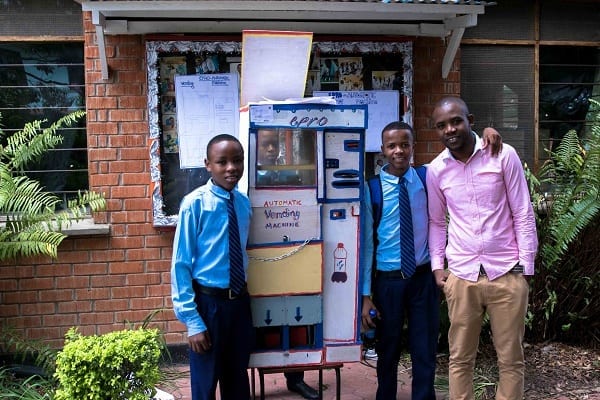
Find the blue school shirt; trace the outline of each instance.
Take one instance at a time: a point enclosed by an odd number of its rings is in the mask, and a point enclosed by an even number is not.
[[[371,274],[372,268],[383,271],[399,270],[401,259],[400,248],[399,193],[398,186],[400,178],[386,172],[389,165],[385,165],[380,172],[383,201],[382,214],[377,233],[379,243],[376,249],[374,248],[373,229],[373,223],[374,219],[369,188],[365,185],[365,199],[362,210],[363,222],[362,232],[363,236],[363,248],[361,252],[362,294],[366,296],[371,295]],[[415,259],[417,267],[430,261],[428,246],[428,217],[426,192],[422,182],[414,168],[410,167],[403,176],[407,181],[407,189],[411,206],[413,228],[415,247]],[[373,265],[373,253],[375,251],[376,265]]]
[[[197,312],[194,300],[195,295],[192,286],[192,279],[205,286],[223,288],[228,288],[230,264],[229,257],[228,214],[227,207],[229,196],[233,194],[240,235],[240,242],[244,248],[247,243],[251,213],[250,203],[247,197],[236,189],[230,192],[214,184],[211,178],[207,183],[185,196],[181,203],[177,227],[174,238],[171,271],[171,286],[173,307],[176,317],[187,326],[189,337],[207,330],[205,323]],[[247,271],[248,257],[244,250],[244,267]]]

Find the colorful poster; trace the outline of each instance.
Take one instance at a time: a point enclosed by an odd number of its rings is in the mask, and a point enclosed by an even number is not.
[[[401,74],[397,71],[372,71],[372,86],[373,90],[402,90],[402,81]],[[400,85],[397,84],[399,79]]]

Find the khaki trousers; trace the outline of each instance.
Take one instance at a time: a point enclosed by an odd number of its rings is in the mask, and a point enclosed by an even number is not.
[[[448,305],[449,318],[451,323],[448,335],[450,349],[449,368],[449,378],[450,400],[474,400],[473,375],[483,317],[486,311],[490,319],[493,341],[498,360],[499,381],[495,400],[522,400],[524,393],[524,355],[522,343],[525,329],[525,318],[527,309],[529,286],[522,274],[508,273],[490,282],[486,276],[480,276],[477,283],[461,279],[452,274],[448,277],[444,289]]]

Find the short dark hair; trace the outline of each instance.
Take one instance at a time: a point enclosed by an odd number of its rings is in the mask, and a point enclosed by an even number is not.
[[[434,109],[442,106],[445,104],[455,104],[459,106],[463,111],[465,115],[469,115],[470,113],[468,107],[466,103],[462,98],[455,96],[447,96],[437,101],[434,107]]]
[[[235,136],[228,134],[219,134],[210,139],[209,143],[208,141],[206,152],[208,157],[211,148],[214,144],[225,141],[229,141],[237,143],[240,147],[242,147],[241,143]]]
[[[383,140],[383,135],[386,131],[393,130],[408,130],[411,134],[413,141],[415,140],[415,133],[413,127],[408,124],[408,123],[401,121],[395,121],[386,125],[382,130],[381,134],[382,142]]]

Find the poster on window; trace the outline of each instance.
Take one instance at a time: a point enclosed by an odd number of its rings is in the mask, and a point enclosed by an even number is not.
[[[208,74],[175,76],[175,87],[177,106],[177,134],[181,169],[203,167],[206,156],[206,147],[210,139],[218,134],[226,133],[238,137],[239,119],[238,74]]]

